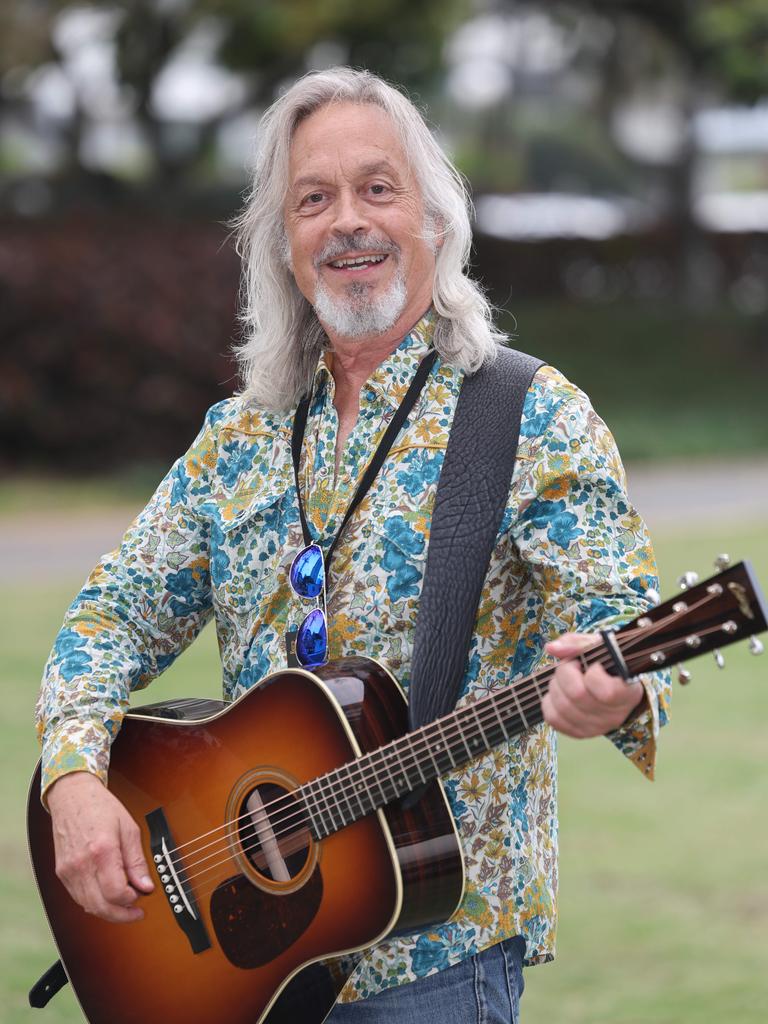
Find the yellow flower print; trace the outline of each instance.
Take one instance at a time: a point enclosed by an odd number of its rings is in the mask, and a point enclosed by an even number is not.
[[[418,423],[415,432],[417,437],[421,440],[427,442],[431,441],[435,431],[435,420],[431,417],[426,417]]]
[[[487,785],[483,783],[477,772],[474,772],[463,780],[459,787],[459,792],[462,799],[466,801],[481,801],[487,792]]]

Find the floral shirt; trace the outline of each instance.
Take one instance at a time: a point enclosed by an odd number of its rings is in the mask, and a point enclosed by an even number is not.
[[[286,580],[290,561],[303,544],[290,451],[292,414],[266,414],[235,398],[214,405],[190,450],[174,465],[117,550],[103,557],[68,611],[45,670],[37,717],[43,744],[43,789],[65,773],[84,769],[106,778],[110,747],[127,707],[129,692],[144,686],[162,672],[214,616],[222,660],[224,697],[235,699],[266,674],[285,665],[284,634],[304,613]],[[516,467],[479,608],[460,704],[482,697],[542,664],[544,642],[568,630],[590,631],[626,620],[650,607],[649,591],[657,586],[653,555],[643,523],[627,499],[622,468],[613,439],[582,393],[552,367],[537,372],[525,401]],[[556,736],[544,723],[446,776],[444,783],[464,850],[466,887],[460,910],[442,926],[384,942],[359,957],[340,998],[351,1001],[440,970],[514,934],[525,937],[527,964],[550,960],[555,946],[557,875]],[[432,504],[462,378],[461,372],[437,360],[406,427],[337,544],[328,581],[329,656],[365,655],[383,662],[408,690],[414,628],[426,558]],[[336,418],[333,377],[325,357],[318,362],[302,457],[300,481],[311,529],[321,546],[331,544],[360,477],[431,342],[434,319],[429,313],[370,378],[360,394],[360,412],[335,476]],[[658,728],[667,713],[668,679],[661,673],[645,680],[648,708],[610,739],[651,778]]]

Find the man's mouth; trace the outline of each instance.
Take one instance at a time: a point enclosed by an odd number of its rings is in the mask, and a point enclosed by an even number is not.
[[[360,271],[379,264],[388,258],[388,254],[382,254],[378,253],[337,259],[329,261],[326,265],[335,269],[344,270]]]

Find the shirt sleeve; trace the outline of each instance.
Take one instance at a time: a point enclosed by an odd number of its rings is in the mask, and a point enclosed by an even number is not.
[[[88,771],[106,781],[110,746],[118,731],[128,705],[130,692],[144,686],[165,670],[198,634],[212,614],[208,527],[204,518],[196,515],[189,494],[193,483],[198,487],[213,450],[210,427],[214,406],[193,446],[171,469],[148,504],[127,531],[119,547],[101,559],[68,610],[45,667],[36,716],[38,736],[42,744],[42,795],[57,778],[75,771]]]
[[[558,376],[563,386],[547,387],[547,378],[537,381],[529,394],[521,427],[519,507],[512,533],[521,556],[545,605],[540,645],[565,632],[589,632],[618,626],[647,611],[657,600],[658,583],[655,560],[646,527],[627,497],[624,470],[612,435],[581,392]],[[654,775],[658,729],[667,721],[671,686],[668,672],[658,672],[642,677],[645,696],[638,712],[608,738],[650,779]]]

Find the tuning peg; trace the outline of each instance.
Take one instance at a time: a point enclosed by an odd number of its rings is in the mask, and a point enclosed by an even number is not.
[[[731,564],[731,559],[728,553],[720,553],[715,559],[714,564],[714,568],[720,571],[723,571],[729,568]]]
[[[713,652],[714,659],[719,669],[723,669],[725,666],[725,660],[722,654],[719,649],[714,649]]]
[[[678,584],[681,590],[685,591],[694,586],[698,582],[699,578],[698,574],[692,571],[688,571],[681,576],[678,581]]]
[[[681,685],[686,685],[690,682],[692,678],[692,674],[682,665],[678,665],[678,680]]]
[[[756,655],[761,655],[764,651],[764,644],[755,636],[750,637],[748,646],[751,654]]]

